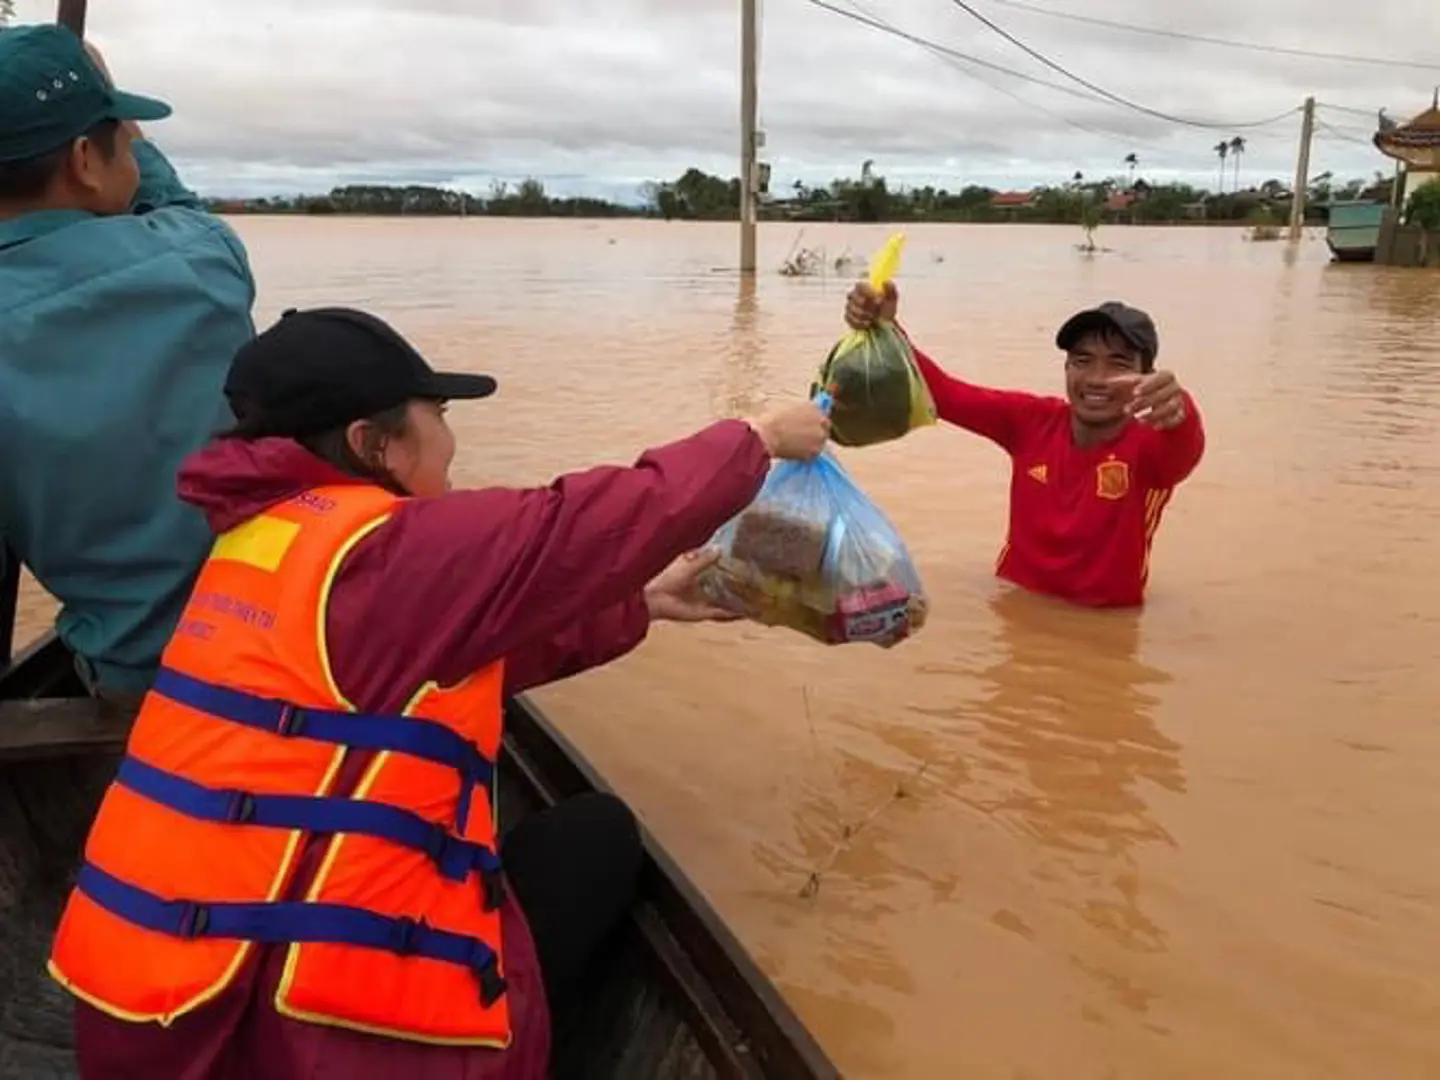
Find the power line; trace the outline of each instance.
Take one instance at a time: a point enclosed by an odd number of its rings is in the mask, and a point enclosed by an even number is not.
[[[1242,128],[1256,128],[1269,125],[1294,114],[1299,109],[1293,108],[1281,114],[1260,121],[1220,123],[1183,118],[1162,112],[1126,99],[1075,74],[1063,66],[1031,47],[979,12],[964,0],[950,0],[953,4],[1038,61],[1079,84],[1108,99],[1131,109],[1172,123],[1200,128],[1232,130]]]
[[[1425,62],[1308,50],[1276,45],[1248,42],[1138,25],[1081,14],[1055,10],[1018,0],[991,0],[992,3],[1045,16],[1130,32],[1266,53],[1286,55],[1314,59],[1429,71],[1440,71],[1440,62]]]
[[[950,57],[940,56],[939,58],[969,77],[975,79],[990,88],[1011,98],[1021,104],[1037,110],[1069,126],[1086,133],[1110,140],[1117,145],[1123,145],[1133,152],[1137,149],[1164,150],[1159,144],[1145,140],[1135,139],[1104,129],[1091,127],[1030,100],[974,72],[965,70],[962,66],[962,62]]]
[[[1332,131],[1369,141],[1375,132],[1375,129],[1366,129],[1338,123],[1329,123],[1325,125]]]
[[[1324,102],[1316,102],[1320,107],[1332,109],[1337,111],[1366,116],[1372,118],[1376,117],[1379,110],[1372,108],[1369,109],[1351,106],[1347,106]]]
[[[951,0],[958,6],[1037,59],[1094,92],[1084,91],[994,63],[906,31],[884,20],[861,13],[859,0],[845,0],[854,10],[846,10],[824,0],[805,0],[815,7],[919,46],[968,76],[1024,105],[1034,108],[1080,130],[1119,142],[1123,139],[1131,148],[1148,145],[1143,141],[1126,138],[1116,133],[1091,128],[1022,97],[968,69],[968,65],[990,70],[1085,100],[1107,104],[1116,103],[1168,122],[1184,126],[1223,130],[1227,128],[1254,128],[1275,124],[1302,110],[1294,108],[1263,120],[1231,124],[1208,123],[1173,116],[1124,99],[1077,76],[1040,54],[982,16],[960,0]],[[1317,121],[1329,136],[1369,146],[1368,142]],[[1375,116],[1377,111],[1348,106],[1326,105],[1325,107],[1366,116]],[[1155,144],[1147,144],[1156,149],[1164,149]]]
[[[1340,124],[1327,124],[1317,121],[1322,127],[1327,128],[1332,134],[1345,135],[1361,139],[1368,145],[1373,145],[1370,141],[1371,137],[1379,127],[1379,116],[1382,110],[1376,109],[1363,109],[1317,102],[1317,107],[1346,115],[1346,122],[1355,123],[1348,119],[1349,115],[1364,116],[1372,121],[1373,125],[1368,131],[1350,127],[1341,128]]]
[[[1106,98],[1032,75],[965,53],[876,20],[871,17],[838,7],[824,0],[804,0],[809,4],[858,23],[908,41],[938,55],[946,56],[1032,83],[1084,100],[1110,104]],[[1171,123],[1178,123],[1184,126],[1199,126],[1213,128],[1247,128],[1265,126],[1288,118],[1300,110],[1293,108],[1265,120],[1240,124],[1222,125],[1201,124],[1139,107],[1141,111]],[[1121,102],[1129,107],[1137,107],[1127,102]]]
[[[1091,94],[1000,65],[921,37],[868,16],[837,7],[825,0],[806,0],[807,3],[858,23],[911,42],[937,55],[946,56],[1055,90],[1079,99],[1107,104],[1103,99]]]
[[[919,36],[867,15],[839,8],[823,0],[805,0],[814,6],[913,43],[939,56],[958,60],[1052,89],[1079,99],[1109,104],[1093,94],[1031,75],[960,51]]]
[[[1373,149],[1373,144],[1370,140],[1361,138],[1342,131],[1327,124],[1323,121],[1317,119],[1315,123],[1317,128],[1326,133],[1331,137],[1338,140],[1357,144]]]
[[[1118,145],[1124,145],[1133,151],[1138,147],[1160,151],[1166,150],[1156,143],[1134,138],[1100,128],[1093,128],[1028,99],[970,69],[967,61],[961,60],[944,47],[918,39],[913,39],[921,42],[935,57],[966,76],[997,92],[1003,94],[1022,105],[1032,108],[1081,131],[1111,140]],[[861,13],[859,20],[892,33],[911,38],[893,24],[877,16],[867,16]],[[1072,92],[1061,85],[1041,81],[1042,85],[1067,92]],[[848,0],[850,7],[858,11],[859,0]],[[1099,98],[1086,94],[1084,99],[1104,102]],[[1024,78],[1021,73],[1003,69],[1009,74]]]

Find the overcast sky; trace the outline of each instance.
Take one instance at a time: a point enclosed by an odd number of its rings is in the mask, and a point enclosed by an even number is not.
[[[177,114],[150,131],[198,189],[213,195],[323,190],[348,181],[442,183],[483,191],[491,178],[541,177],[550,189],[632,199],[640,182],[675,176],[691,164],[730,176],[737,171],[739,133],[739,0],[217,0],[91,0],[89,27],[122,87],[168,98]],[[964,70],[913,44],[799,0],[761,0],[760,112],[774,188],[856,174],[867,157],[894,183],[1021,188],[1086,175],[1124,174],[1121,158],[1133,150],[1149,179],[1218,183],[1217,140],[1245,136],[1242,184],[1293,176],[1301,101],[1312,93],[1322,102],[1406,118],[1427,107],[1440,76],[1440,2],[1424,0],[1029,0],[1033,5],[1144,25],[1286,47],[1431,63],[1429,70],[1307,59],[1210,46],[1084,25],[985,0],[970,0],[987,17],[1091,83],[1162,113],[1226,125],[1216,130],[1187,127],[987,70]],[[985,28],[950,0],[826,0],[974,56],[1087,93]],[[1375,116],[1323,108],[1311,170],[1365,178],[1394,165],[1367,145]],[[54,2],[16,0],[20,22],[53,18]],[[1296,114],[1264,128],[1229,127],[1292,109]]]

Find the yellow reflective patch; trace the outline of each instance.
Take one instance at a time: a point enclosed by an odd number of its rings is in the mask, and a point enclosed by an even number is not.
[[[212,549],[211,558],[243,563],[271,573],[278,569],[286,553],[301,529],[298,523],[262,514],[220,536]]]

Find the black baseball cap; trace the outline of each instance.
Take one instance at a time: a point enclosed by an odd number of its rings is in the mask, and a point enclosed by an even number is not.
[[[1108,301],[1093,308],[1079,312],[1068,319],[1056,333],[1056,344],[1059,349],[1068,351],[1083,335],[1096,331],[1112,330],[1119,333],[1126,341],[1140,352],[1146,365],[1152,365],[1158,353],[1158,335],[1154,322],[1146,312],[1115,301]]]
[[[338,307],[285,311],[277,322],[240,348],[233,361],[224,386],[225,395],[251,435],[306,436],[336,428],[418,399],[463,400],[486,398],[496,391],[497,383],[490,375],[435,372],[416,349],[383,320],[362,311]]]

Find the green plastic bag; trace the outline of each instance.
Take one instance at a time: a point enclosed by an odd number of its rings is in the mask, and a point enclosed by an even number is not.
[[[823,389],[832,394],[831,436],[838,445],[860,447],[894,440],[915,429],[937,423],[935,403],[917,365],[911,347],[894,323],[880,320],[868,330],[850,332],[833,347],[819,371],[810,396]],[[872,260],[869,282],[878,293],[893,279],[905,238],[903,232],[893,235]]]

